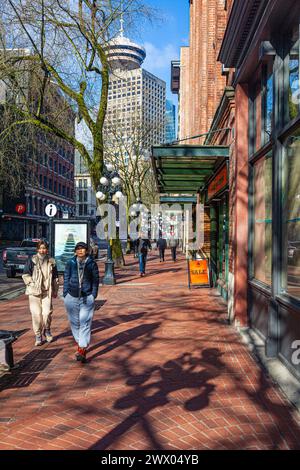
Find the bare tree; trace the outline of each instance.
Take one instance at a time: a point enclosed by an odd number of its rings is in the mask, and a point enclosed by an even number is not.
[[[0,132],[0,139],[12,133],[17,126],[32,125],[47,133],[53,134],[71,144],[82,156],[91,176],[94,189],[96,190],[102,173],[104,149],[103,142],[103,128],[107,106],[109,79],[109,63],[107,57],[111,40],[118,34],[119,20],[122,14],[130,28],[137,18],[149,17],[152,12],[139,0],[0,0],[1,13],[0,24],[0,80],[15,112],[16,119]],[[86,124],[92,136],[93,150],[91,155],[88,150],[64,125],[65,115],[70,107]],[[58,99],[56,108],[48,105],[60,95],[62,99]],[[91,113],[90,109],[97,110],[96,117]]]
[[[157,192],[155,189],[154,178],[152,171],[150,159],[150,150],[151,146],[158,138],[164,134],[165,122],[155,119],[148,121],[137,115],[131,116],[130,124],[130,128],[123,126],[119,124],[121,114],[117,114],[106,120],[105,129],[105,158],[112,163],[118,169],[127,198],[128,207],[140,198],[146,205],[156,202]]]

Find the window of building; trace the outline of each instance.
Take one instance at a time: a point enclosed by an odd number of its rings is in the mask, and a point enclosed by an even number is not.
[[[299,113],[300,109],[300,86],[299,63],[299,52],[300,48],[299,31],[299,27],[295,27],[292,33],[292,46],[289,57],[289,81],[288,102],[289,120],[296,118]]]
[[[253,167],[254,185],[254,218],[253,263],[253,272],[254,278],[268,285],[271,285],[272,261],[272,151],[255,163]]]
[[[274,58],[271,56],[268,61],[264,66],[262,70],[262,81],[263,79],[262,88],[262,105],[263,107],[262,112],[263,122],[262,137],[262,141],[263,145],[267,143],[271,140],[273,127],[274,96],[274,77],[273,70]]]
[[[47,176],[44,176],[43,180],[44,178],[44,184],[43,185],[46,190],[47,188]]]
[[[283,176],[283,209],[282,213],[283,217],[283,237],[284,245],[283,249],[284,259],[284,269],[283,290],[289,294],[300,299],[300,129],[288,138],[285,146],[286,150],[285,155]]]

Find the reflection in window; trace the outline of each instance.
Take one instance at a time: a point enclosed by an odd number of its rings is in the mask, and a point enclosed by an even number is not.
[[[273,103],[274,105],[273,96],[273,74],[271,74],[268,78],[266,88],[266,100],[265,121],[265,131],[267,135],[267,141],[270,140],[272,131],[273,111]]]
[[[289,79],[289,118],[294,119],[298,115],[299,109],[299,58],[297,59],[291,59],[289,63],[289,72],[290,70]]]
[[[298,115],[300,107],[300,98],[299,67],[299,44],[300,46],[299,37],[299,29],[297,26],[292,33],[292,43],[293,45],[290,52],[289,69],[289,91],[288,95],[289,103],[289,118],[294,119]]]
[[[283,210],[285,237],[285,253],[287,257],[287,268],[285,274],[285,290],[290,294],[296,297],[300,298],[300,130],[288,139],[285,165],[284,190],[284,212]]]
[[[258,280],[266,284],[271,285],[272,257],[272,152],[254,164],[254,244],[253,248],[254,262],[254,277]]]

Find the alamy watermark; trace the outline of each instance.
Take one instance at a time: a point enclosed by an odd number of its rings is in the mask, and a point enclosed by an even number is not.
[[[190,250],[197,250],[202,248],[204,243],[204,204],[152,204],[150,208],[143,204],[134,204],[128,207],[126,197],[119,200],[118,205],[108,203],[104,203],[99,206],[97,210],[97,215],[100,220],[97,225],[96,232],[99,239],[117,239],[117,232],[120,239],[128,239],[135,240],[140,237],[145,238],[157,239],[161,236],[168,238],[172,237],[181,240],[185,240],[188,244]]]
[[[299,365],[300,363],[300,340],[295,340],[292,344],[291,348],[296,350],[292,354],[291,362],[292,360],[293,365]]]

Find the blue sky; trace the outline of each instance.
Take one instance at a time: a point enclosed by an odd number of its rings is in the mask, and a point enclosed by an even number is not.
[[[179,59],[180,47],[188,44],[189,38],[189,0],[146,0],[147,4],[152,7],[159,10],[158,14],[161,20],[152,25],[148,24],[144,25],[136,38],[145,47],[147,55],[146,59],[143,65],[144,68],[158,77],[166,81],[167,87],[167,97],[177,104],[177,97],[170,92],[170,66],[171,60]]]

